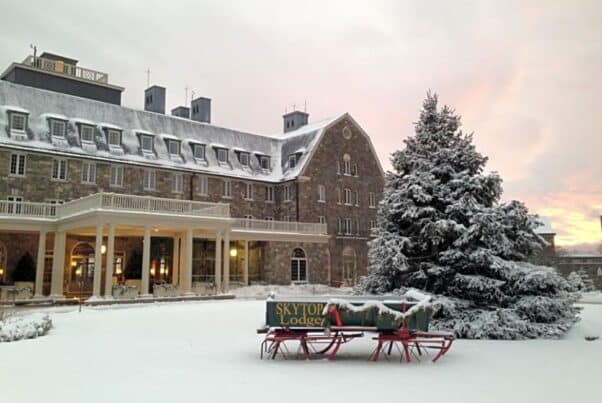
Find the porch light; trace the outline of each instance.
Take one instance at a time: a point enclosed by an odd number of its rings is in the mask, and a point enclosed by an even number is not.
[[[3,276],[4,274],[4,268],[0,267],[0,276]]]
[[[106,247],[105,245],[101,245],[101,254],[105,254],[106,252]]]
[[[117,267],[115,272],[116,272],[117,275],[119,275],[123,272],[122,271],[120,267]]]
[[[232,257],[236,257],[237,255],[237,250],[236,248],[232,248],[231,250],[230,248],[230,256]]]
[[[150,273],[153,277],[155,274],[155,269],[153,266],[150,270]]]
[[[71,262],[71,266],[73,267],[77,266],[77,262],[74,260],[72,261]]]
[[[80,267],[76,269],[75,273],[77,276],[81,276],[82,275],[82,271],[81,267]]]

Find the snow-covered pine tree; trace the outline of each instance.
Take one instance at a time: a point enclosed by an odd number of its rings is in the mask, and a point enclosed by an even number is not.
[[[551,268],[532,265],[525,261],[546,242],[533,232],[537,217],[529,215],[526,207],[520,202],[500,203],[502,179],[495,173],[483,173],[487,158],[475,150],[471,134],[464,134],[460,129],[460,118],[448,106],[438,109],[437,96],[429,92],[423,104],[419,120],[415,125],[415,135],[404,140],[405,148],[392,154],[393,171],[387,174],[383,199],[379,205],[378,224],[369,247],[369,273],[360,286],[362,292],[383,293],[414,287],[439,295],[438,308],[434,316],[434,327],[454,331],[459,337],[476,338],[499,338],[558,337],[576,321],[576,310],[573,306],[575,295],[570,293],[572,287]]]
[[[572,271],[567,278],[568,282],[572,285],[575,290],[584,292],[595,291],[596,288],[593,281],[584,269],[580,269],[577,271]]]

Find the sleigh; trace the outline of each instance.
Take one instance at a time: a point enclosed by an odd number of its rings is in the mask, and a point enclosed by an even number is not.
[[[450,349],[454,339],[453,334],[442,332],[432,332],[428,329],[430,317],[432,313],[429,296],[411,290],[398,300],[386,299],[376,299],[372,297],[351,297],[344,299],[335,299],[308,297],[289,299],[267,299],[266,304],[266,326],[256,331],[265,336],[261,344],[260,358],[319,358],[334,359],[342,346],[356,339],[368,336],[374,341],[374,347],[369,357],[373,362],[384,356],[388,359],[394,355],[398,355],[402,361],[410,362],[414,359],[419,360],[428,357],[435,363]]]

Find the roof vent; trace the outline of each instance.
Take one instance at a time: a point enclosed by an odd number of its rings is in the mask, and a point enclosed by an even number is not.
[[[287,113],[283,115],[283,129],[284,133],[295,130],[299,128],[308,124],[308,120],[309,114],[305,112],[294,110],[294,111]]]
[[[166,94],[166,88],[154,85],[145,90],[145,105],[144,109],[147,111],[165,114]]]
[[[211,123],[211,99],[202,97],[195,98],[191,102],[191,119],[195,121],[207,123]]]

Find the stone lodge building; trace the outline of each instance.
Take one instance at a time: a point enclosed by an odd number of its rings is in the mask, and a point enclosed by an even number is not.
[[[348,113],[310,124],[307,113],[296,110],[284,115],[283,132],[274,136],[260,135],[211,125],[211,100],[203,97],[192,100],[190,108],[182,106],[165,115],[165,89],[154,85],[145,91],[145,111],[120,106],[122,88],[108,83],[107,74],[79,67],[76,60],[46,53],[12,64],[0,77],[0,279],[4,285],[30,285],[36,298],[191,295],[228,289],[234,283],[264,282],[278,284],[303,283],[352,284],[367,271],[367,245],[384,185],[383,171],[367,134]]]

